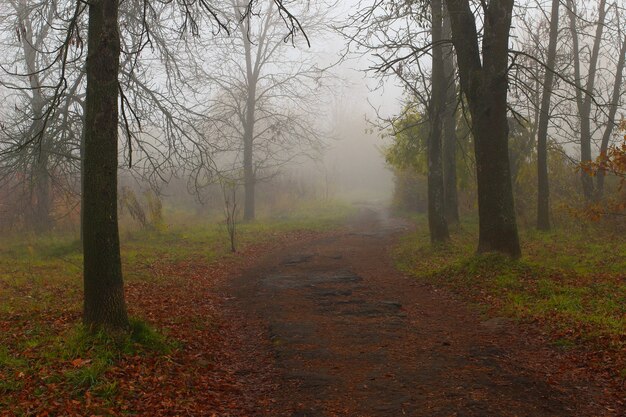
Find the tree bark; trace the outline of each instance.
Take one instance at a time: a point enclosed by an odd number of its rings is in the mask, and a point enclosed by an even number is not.
[[[572,36],[574,69],[575,75],[576,93],[576,97],[580,123],[580,129],[581,163],[588,163],[592,161],[591,139],[591,125],[590,117],[592,100],[592,96],[595,84],[600,46],[603,32],[606,13],[606,0],[600,0],[599,5],[599,13],[595,36],[590,57],[589,68],[587,77],[587,81],[584,93],[583,90],[580,63],[580,50],[578,34],[576,23],[576,10],[574,0],[568,0],[567,4],[569,11],[570,31]],[[591,201],[595,197],[593,179],[585,170],[581,170],[581,178],[583,190],[583,194],[586,200]]]
[[[35,232],[41,234],[52,230],[52,217],[51,213],[52,209],[51,180],[48,168],[48,160],[47,151],[42,147],[39,156],[37,154],[32,176],[34,184],[34,204],[32,216],[32,225]]]
[[[128,319],[125,304],[119,240],[117,205],[118,131],[118,118],[120,38],[118,23],[118,0],[92,0],[89,6],[86,107],[85,120],[85,132],[83,202],[84,302],[83,321],[88,328],[124,329],[128,327]]]
[[[23,0],[16,6],[20,21],[19,26],[20,38],[32,96],[30,99],[33,118],[30,130],[30,136],[39,135],[39,141],[32,154],[31,178],[32,193],[29,223],[38,234],[49,231],[52,226],[52,218],[51,214],[52,206],[51,184],[49,168],[50,138],[42,132],[43,126],[43,116],[45,100],[42,94],[42,89],[37,62],[36,40],[34,36],[32,24],[28,11],[28,5]]]
[[[242,23],[240,30],[244,47],[246,66],[246,105],[245,112],[243,116],[244,132],[243,142],[244,148],[243,169],[244,167],[244,221],[248,222],[254,220],[256,215],[255,211],[255,198],[256,176],[254,165],[254,131],[256,122],[257,88],[259,73],[260,58],[259,54],[265,39],[261,37],[257,46],[256,61],[253,62],[253,56],[252,46],[249,36],[249,23],[247,20]],[[234,3],[237,11],[237,7],[241,7],[241,3]]]
[[[244,169],[244,221],[251,221],[255,219],[255,177],[253,157],[253,145],[254,123],[246,122],[246,125],[244,129],[244,137],[243,141],[244,145],[244,157],[243,161]],[[254,118],[254,105],[249,104],[248,119]]]
[[[457,56],[462,90],[466,97],[472,120],[472,133],[474,137],[477,174],[479,217],[479,253],[494,251],[517,257],[521,254],[517,226],[510,170],[508,148],[507,92],[508,84],[508,47],[513,5],[513,0],[491,0],[485,10],[483,42],[483,63],[481,59],[475,18],[468,0],[446,0],[450,14],[453,40]]]
[[[548,165],[547,137],[550,112],[551,96],[552,94],[558,37],[559,10],[560,0],[553,0],[552,3],[550,28],[548,52],[546,65],[538,127],[537,144],[538,180],[537,229],[545,231],[550,230],[549,186]]]
[[[456,161],[457,138],[456,133],[456,109],[457,97],[455,77],[454,56],[454,51],[450,43],[442,45],[443,51],[443,70],[445,78],[446,94],[443,128],[443,163],[444,185],[444,202],[446,219],[449,224],[458,225],[460,221],[459,215],[458,204]],[[449,15],[445,6],[444,9],[443,32],[443,41],[450,40],[452,36]]]
[[[623,37],[616,69],[614,87],[610,104],[609,105],[609,112],[607,122],[603,134],[600,151],[600,155],[606,155],[607,153],[612,133],[616,124],[616,115],[622,90],[623,74],[626,62],[626,36]],[[597,172],[596,193],[597,199],[603,198],[605,174],[602,170]]]
[[[433,0],[431,4],[432,12],[432,92],[429,112],[430,130],[428,141],[428,217],[431,242],[436,243],[446,242],[449,238],[449,233],[445,215],[442,151],[443,118],[446,95],[443,59],[442,36],[442,0]]]

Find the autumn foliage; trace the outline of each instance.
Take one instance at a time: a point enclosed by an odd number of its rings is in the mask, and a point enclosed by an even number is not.
[[[598,172],[602,172],[606,174],[612,174],[621,178],[623,184],[626,179],[626,119],[620,123],[620,135],[623,134],[623,140],[621,144],[617,144],[611,147],[606,154],[601,154],[594,163],[590,164],[587,168],[592,174],[597,174]]]
[[[606,153],[603,153],[593,162],[581,165],[583,170],[593,176],[601,175],[611,175],[619,179],[619,184],[615,193],[602,200],[596,201],[588,205],[585,209],[585,216],[593,220],[598,220],[608,215],[623,215],[626,210],[626,195],[624,186],[626,185],[626,120],[622,120],[620,124],[620,135],[623,135],[621,142],[610,147]]]

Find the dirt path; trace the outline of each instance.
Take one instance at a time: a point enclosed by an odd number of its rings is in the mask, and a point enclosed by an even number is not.
[[[257,415],[301,417],[346,416],[579,416],[602,415],[589,399],[593,397],[593,390],[571,386],[550,379],[551,353],[549,349],[524,338],[524,333],[503,319],[483,320],[478,313],[448,294],[417,283],[397,271],[393,266],[389,251],[396,233],[407,228],[401,221],[386,217],[380,209],[363,207],[346,232],[297,245],[285,252],[267,257],[262,263],[231,284],[229,289],[238,307],[252,320],[267,323],[267,354],[273,356],[277,370],[278,399],[275,404]]]

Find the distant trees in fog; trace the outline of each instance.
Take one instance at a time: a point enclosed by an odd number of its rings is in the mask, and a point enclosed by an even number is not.
[[[449,16],[451,34],[443,34],[438,1],[400,2],[389,0],[375,3],[363,2],[341,31],[349,41],[348,53],[373,53],[376,59],[370,69],[383,77],[393,77],[405,84],[407,109],[394,120],[387,121],[396,140],[388,152],[390,156],[415,147],[406,147],[406,132],[397,128],[419,114],[418,123],[426,125],[429,131],[413,138],[417,142],[429,145],[422,148],[427,161],[428,188],[431,237],[434,242],[446,240],[442,213],[454,203],[446,198],[443,208],[441,196],[454,183],[440,180],[450,155],[466,152],[463,125],[469,125],[474,152],[469,161],[475,178],[480,222],[479,251],[498,251],[517,256],[520,252],[513,195],[523,198],[517,205],[528,209],[527,199],[536,201],[536,226],[544,231],[550,228],[550,183],[561,186],[576,174],[580,177],[579,193],[588,201],[601,199],[604,180],[603,171],[598,172],[596,182],[580,166],[605,153],[612,139],[619,108],[623,105],[625,89],[623,81],[626,40],[623,25],[624,4],[620,1],[527,1],[497,0],[476,5],[466,0],[443,0],[443,23]],[[447,79],[448,94],[454,91],[454,81],[441,63],[441,48],[453,44],[455,71],[460,88],[444,99],[441,84]],[[444,114],[456,113],[456,151],[447,153],[443,134]],[[534,166],[534,190],[526,186],[529,166]],[[458,173],[468,170],[462,165],[454,170]],[[437,111],[444,102],[448,112]],[[569,170],[567,178],[558,177]],[[563,186],[556,193],[563,195]]]

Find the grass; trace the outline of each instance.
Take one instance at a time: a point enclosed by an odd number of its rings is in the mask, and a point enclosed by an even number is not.
[[[18,376],[26,370],[27,363],[8,350],[5,346],[0,346],[0,376],[9,375],[14,375]],[[9,395],[13,392],[20,390],[23,385],[19,378],[5,377],[0,377],[0,395]]]
[[[117,393],[118,381],[107,377],[107,372],[124,357],[137,356],[163,355],[169,353],[177,345],[143,321],[132,319],[129,331],[116,333],[90,332],[81,325],[70,326],[67,330],[57,336],[46,334],[46,340],[40,340],[44,333],[40,330],[27,333],[31,336],[23,340],[10,351],[5,345],[0,348],[0,406],[17,406],[19,410],[20,392],[24,386],[38,384],[32,390],[32,395],[43,396],[49,393],[49,386],[58,387],[76,398],[82,398],[87,391],[105,401],[111,398]]]
[[[54,234],[38,238],[27,234],[22,236],[4,237],[0,242],[0,409],[8,408],[19,414],[31,415],[33,410],[20,410],[20,404],[27,401],[20,395],[33,395],[53,402],[54,390],[69,393],[82,401],[86,392],[100,399],[114,398],[121,387],[111,372],[122,361],[136,357],[155,358],[167,356],[169,351],[179,347],[177,340],[169,340],[148,323],[133,319],[130,331],[122,334],[90,333],[79,325],[82,306],[82,258],[80,241],[72,234]],[[179,261],[191,260],[211,263],[230,257],[228,238],[224,224],[194,221],[186,224],[178,223],[157,230],[141,231],[126,228],[121,231],[121,248],[125,281],[130,284],[147,285],[172,285],[171,277],[158,275],[155,264],[175,264]],[[309,205],[291,212],[238,226],[238,246],[242,249],[274,240],[282,234],[299,231],[323,231],[336,227],[353,211],[349,205],[331,204],[326,207]],[[203,329],[212,325],[211,317],[206,317],[195,326]]]
[[[72,389],[80,393],[87,389],[94,388],[103,395],[108,395],[115,391],[117,384],[113,381],[108,381],[102,377],[110,367],[125,356],[147,354],[151,353],[166,354],[170,352],[174,346],[173,342],[169,342],[163,335],[144,322],[136,319],[131,319],[130,328],[128,332],[113,334],[101,331],[94,334],[86,330],[82,325],[73,329],[66,335],[58,339],[56,347],[58,358],[70,362],[74,368],[67,370],[63,373],[64,378]]]
[[[80,309],[82,282],[82,258],[80,241],[73,235],[59,234],[42,237],[22,236],[0,240],[0,314],[31,313],[44,312],[55,308],[60,298],[73,303],[70,307]],[[155,277],[146,268],[155,262],[164,261],[172,262],[193,258],[211,262],[230,255],[228,238],[225,225],[214,222],[199,223],[196,218],[194,223],[178,224],[159,230],[121,230],[121,248],[124,274],[127,282],[140,281],[152,281],[168,277]],[[237,246],[242,249],[250,245],[268,242],[278,234],[301,230],[316,231],[328,230],[340,224],[354,209],[348,204],[331,203],[326,205],[309,204],[277,216],[264,218],[255,222],[238,225]]]
[[[623,348],[626,335],[626,238],[620,235],[607,236],[605,231],[588,230],[584,233],[573,230],[557,230],[548,233],[521,231],[523,257],[517,261],[498,254],[476,255],[477,225],[471,221],[453,235],[450,245],[439,247],[430,246],[426,222],[423,217],[415,217],[416,231],[403,239],[396,249],[396,259],[400,267],[420,280],[447,287],[465,295],[468,299],[489,307],[493,315],[505,315],[519,319],[540,322],[550,329],[558,345],[567,346],[610,339],[614,348]]]

